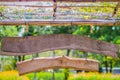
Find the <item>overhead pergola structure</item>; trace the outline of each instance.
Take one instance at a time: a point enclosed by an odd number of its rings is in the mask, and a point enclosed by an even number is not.
[[[0,0],[0,25],[26,25],[27,28],[30,25],[40,25],[44,26],[51,25],[56,26],[67,25],[80,25],[107,26],[120,26],[120,0]],[[20,62],[17,65],[20,72],[20,75],[25,74],[31,72],[35,72],[41,70],[52,68],[58,68],[56,67],[63,68],[73,68],[81,70],[98,71],[98,62],[96,61],[84,59],[85,60],[79,59],[70,58],[62,57],[56,57],[58,58],[53,58],[33,59],[28,61]],[[102,54],[107,55],[114,57],[117,57],[118,47],[118,46],[104,42],[93,40],[89,39],[88,42],[92,41],[96,43],[91,47],[91,52],[95,52],[100,53],[102,49],[103,50]],[[5,46],[2,47],[3,51],[3,54],[15,55],[19,55],[17,54],[9,53],[9,52],[10,44]],[[25,38],[21,38],[23,39],[19,42],[19,40],[17,39],[13,42],[18,41],[18,46],[20,43],[25,43],[27,42],[23,40]],[[82,46],[80,49],[88,51],[86,46]],[[107,50],[111,50],[109,51],[116,54],[108,54]],[[73,46],[77,48],[75,49],[78,49],[79,45],[75,45]],[[23,51],[20,55],[24,53],[24,50],[27,51],[27,47],[26,49],[23,49]],[[46,49],[50,50],[52,49],[45,48],[48,46],[42,46]],[[10,37],[7,41],[7,37],[5,42],[10,41]],[[107,48],[102,48],[103,45],[107,46]],[[71,48],[71,46],[68,47],[65,47],[65,49]],[[30,43],[26,43],[29,45],[25,45],[26,46],[31,45]],[[90,49],[91,44],[89,44],[88,46]],[[75,65],[71,65],[72,62]],[[100,46],[96,47],[94,47],[98,45]],[[30,48],[32,46],[29,46],[29,50]],[[43,63],[45,65],[40,65]],[[36,38],[32,38],[30,39],[34,39]],[[68,44],[64,45],[66,46],[67,45],[68,46]],[[28,49],[28,53],[29,55],[29,51]],[[43,61],[47,61],[47,65],[46,62]],[[35,39],[38,41],[40,41],[36,39],[38,38]],[[27,40],[30,42],[32,41]],[[59,49],[59,45],[58,48],[56,49]],[[5,51],[7,52],[4,53],[4,51]],[[85,42],[82,40],[81,40],[81,41]],[[79,40],[78,43],[80,43]],[[54,47],[53,47],[54,49],[56,48]],[[10,50],[14,50],[13,51],[15,50],[11,49]],[[35,51],[34,48],[33,51]],[[15,44],[17,43],[12,43]],[[22,44],[23,45],[24,47],[24,44]],[[19,51],[20,47],[18,50]],[[39,62],[40,64],[37,63]]]
[[[108,26],[119,26],[120,24],[120,0],[0,0],[0,8],[5,7],[3,11],[3,8],[0,13],[1,14],[0,19],[0,25],[44,25],[51,25],[55,26],[66,25],[83,25]]]

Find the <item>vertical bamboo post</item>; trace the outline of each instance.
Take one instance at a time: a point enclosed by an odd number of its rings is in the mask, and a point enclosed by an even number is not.
[[[53,7],[53,12],[54,10],[53,15],[53,20],[57,19],[56,18],[56,14],[57,8],[57,4],[56,0],[53,0],[54,4]]]
[[[91,29],[95,26],[91,25],[90,26],[90,33],[93,33],[93,29]]]
[[[28,35],[29,29],[29,25],[24,26],[27,28],[25,28],[26,34],[27,37]]]

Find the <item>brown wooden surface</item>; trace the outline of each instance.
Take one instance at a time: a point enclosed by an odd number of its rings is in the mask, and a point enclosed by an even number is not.
[[[57,0],[55,1],[62,2],[120,2],[120,0]],[[25,2],[32,1],[54,1],[52,0],[0,0],[0,2],[20,2],[27,1]]]
[[[120,25],[120,21],[110,20],[78,20],[80,19],[76,20],[78,19],[74,20],[44,20],[38,21],[40,20],[36,20],[32,19],[34,20],[13,20],[15,21],[11,20],[6,20],[0,21],[0,25],[42,25],[43,26],[48,25],[59,26],[64,25],[64,26],[79,25],[87,25],[102,26],[119,26]]]
[[[79,70],[94,71],[98,71],[99,67],[99,65],[98,61],[89,59],[72,58],[67,57],[63,56],[61,57],[53,57],[49,58],[51,57],[47,58],[38,58],[34,59],[21,62],[18,62],[17,64],[17,68],[19,72],[20,76],[21,75],[28,73],[39,71],[48,69],[63,68],[73,68]]]
[[[71,49],[78,50],[82,51],[89,52],[97,53],[110,56],[115,57],[119,56],[118,55],[118,53],[119,47],[117,45],[110,43],[98,40],[93,39],[86,37],[74,35],[68,34],[57,34],[55,35],[46,35],[36,36],[20,37],[4,37],[2,40],[2,51],[4,51],[0,53],[2,55],[26,55],[40,53],[46,51],[54,50],[65,49]]]

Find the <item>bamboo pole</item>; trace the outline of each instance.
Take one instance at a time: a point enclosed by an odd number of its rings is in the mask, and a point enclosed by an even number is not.
[[[2,20],[1,22],[0,20],[0,25],[40,25],[47,26],[45,25],[59,26],[61,25],[70,26],[71,24],[76,25],[86,25],[101,26],[120,26],[120,21],[118,20],[40,20],[42,21],[38,20]]]
[[[15,4],[7,3],[1,3],[0,6],[16,6],[14,7],[19,6],[17,7],[21,6],[28,7],[32,7],[45,8],[53,8],[53,6],[47,6],[33,5],[23,4],[19,4],[15,3],[17,4],[13,3]],[[101,8],[105,7],[112,8],[116,8],[113,6],[105,6],[91,5],[78,5],[76,6],[57,6],[57,8],[71,8],[84,7],[100,7]],[[120,6],[117,7],[120,8]]]
[[[27,34],[29,31],[29,25],[26,25],[26,30],[25,28]]]
[[[120,0],[55,0],[58,2],[120,2]],[[47,1],[53,2],[53,0],[0,0],[0,2],[25,2],[36,1],[40,1],[49,2]]]
[[[55,13],[56,16],[66,16],[71,15],[69,16],[74,16],[79,15],[77,16],[81,15],[85,15],[99,17],[103,17],[112,16],[111,14],[107,14],[103,13],[103,14],[98,13],[100,14],[96,13],[98,14],[94,13],[89,13],[85,12],[87,13],[76,13],[72,14],[62,13]],[[25,13],[28,15],[32,16],[36,15],[41,16],[51,16],[53,14],[51,13]],[[10,13],[6,14],[7,15],[11,17],[15,17],[16,16],[17,17],[18,15],[22,15],[18,13],[17,15],[13,13],[14,14],[8,14]],[[23,15],[24,15],[24,14],[23,13]]]

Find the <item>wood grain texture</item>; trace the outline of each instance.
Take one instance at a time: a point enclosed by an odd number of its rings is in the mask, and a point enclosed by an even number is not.
[[[2,52],[0,54],[3,55],[26,55],[40,53],[45,51],[56,50],[69,49],[80,50],[80,51],[96,53],[102,54],[108,56],[116,57],[118,56],[118,52],[119,48],[117,45],[110,43],[98,40],[92,39],[87,37],[75,35],[67,34],[56,34],[52,35],[46,35],[36,36],[20,37],[4,37],[2,40]]]
[[[67,57],[63,56],[61,57],[53,57],[49,58],[51,57],[45,58],[36,58],[34,59],[21,62],[18,62],[17,64],[17,68],[19,72],[20,76],[21,75],[28,73],[35,72],[43,70],[51,69],[60,68],[71,68],[79,70],[94,71],[98,71],[99,67],[99,65],[98,61],[89,59],[72,58]]]
[[[120,2],[120,0],[55,0],[58,2]],[[0,2],[23,2],[36,1],[45,1],[43,2],[50,1],[54,1],[52,0],[0,0]]]
[[[41,26],[39,25],[43,26],[47,25],[58,26],[62,25],[66,26],[77,25],[87,25],[102,26],[119,26],[118,22],[119,24],[120,22],[119,20],[114,21],[116,20],[83,20],[75,19],[73,20],[15,20],[17,21],[13,20],[15,21],[11,20],[4,20],[0,21],[0,25],[37,25]]]

